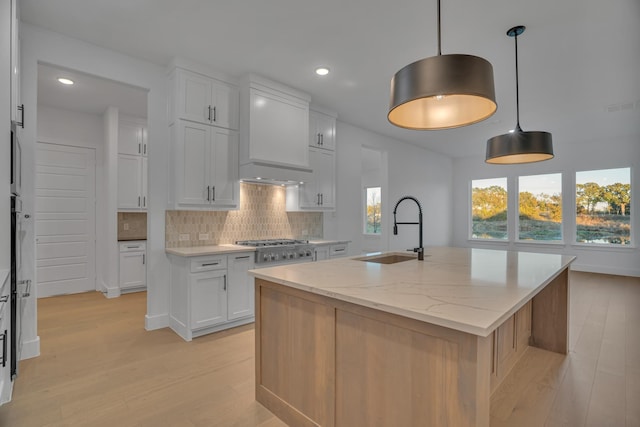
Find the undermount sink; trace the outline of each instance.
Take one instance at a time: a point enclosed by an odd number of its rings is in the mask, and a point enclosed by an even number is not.
[[[356,258],[356,260],[367,262],[377,263],[382,264],[393,264],[406,261],[415,260],[418,258],[416,256],[396,254],[387,254],[385,255],[378,255],[368,256],[360,258]]]

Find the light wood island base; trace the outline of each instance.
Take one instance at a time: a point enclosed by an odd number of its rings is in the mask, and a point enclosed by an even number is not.
[[[563,354],[568,352],[568,267],[522,306],[492,333],[484,337],[388,313],[256,278],[256,400],[288,424],[294,426],[458,426],[489,426],[490,398],[530,345]]]

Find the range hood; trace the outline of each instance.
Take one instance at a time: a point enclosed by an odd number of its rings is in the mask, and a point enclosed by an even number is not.
[[[312,172],[311,168],[294,167],[254,161],[251,163],[240,165],[240,180],[244,182],[279,185],[297,185],[311,180]]]
[[[312,169],[309,165],[309,108],[310,96],[281,84],[250,73],[240,86],[240,111],[241,123],[246,124],[240,128],[239,179],[245,182],[253,182],[266,184],[291,185],[312,180]]]

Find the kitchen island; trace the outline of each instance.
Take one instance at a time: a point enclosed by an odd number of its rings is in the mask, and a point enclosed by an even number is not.
[[[568,268],[574,257],[558,255],[480,249],[439,247],[426,249],[424,262],[403,253],[391,253],[253,270],[256,292],[256,399],[288,424],[298,426],[489,426],[490,395],[496,390],[530,345],[563,354],[568,352]]]

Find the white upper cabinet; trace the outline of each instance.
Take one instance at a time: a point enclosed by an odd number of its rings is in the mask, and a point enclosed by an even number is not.
[[[175,146],[175,161],[176,208],[218,207],[230,209],[237,208],[239,202],[238,189],[238,136],[236,132],[181,120],[177,124],[174,134]]]
[[[172,77],[174,81],[173,95],[176,119],[182,119],[229,129],[237,130],[239,123],[239,92],[237,87],[201,74],[182,69],[176,68]]]
[[[336,122],[336,117],[318,111],[310,110],[309,117],[309,145],[313,147],[326,149],[329,150],[335,150]]]
[[[118,154],[118,210],[129,211],[133,210],[138,211],[147,209],[147,158],[136,155]]]
[[[335,211],[335,152],[327,150],[315,148],[309,148],[310,159],[310,163],[313,170],[311,179],[299,185],[287,187],[286,195],[286,211]]]
[[[148,144],[146,124],[145,120],[127,116],[120,116],[118,127],[118,210],[127,211],[145,211],[147,207],[147,162]]]
[[[148,148],[147,144],[148,144],[146,124],[141,121],[126,119],[119,119],[118,142],[118,153],[123,154],[147,156]]]
[[[308,145],[309,99],[307,95],[282,85],[251,74],[241,88],[241,111],[243,126],[241,133],[240,159],[241,169],[246,165],[269,165],[309,172]],[[251,172],[242,173],[243,178],[252,178]],[[265,178],[276,178],[271,175]]]

